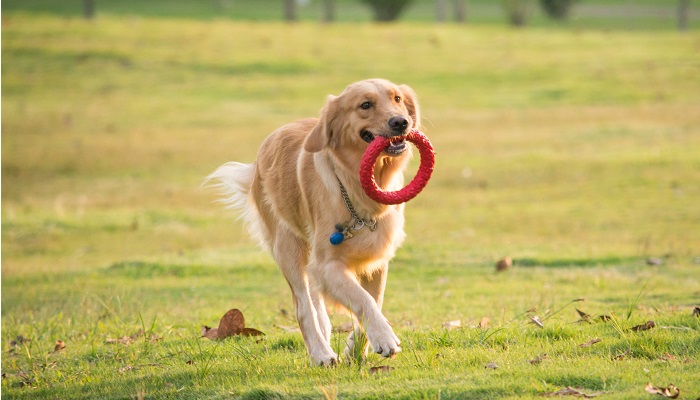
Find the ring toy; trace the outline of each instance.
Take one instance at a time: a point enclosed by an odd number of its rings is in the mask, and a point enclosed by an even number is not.
[[[408,201],[414,198],[427,184],[432,174],[435,160],[435,156],[433,148],[427,137],[421,132],[414,129],[405,135],[388,138],[381,136],[376,136],[374,140],[370,143],[363,156],[360,168],[360,182],[366,194],[376,202],[388,205],[400,204]],[[374,168],[376,160],[382,151],[394,141],[399,141],[404,139],[414,144],[417,148],[420,154],[420,165],[416,175],[412,181],[405,187],[397,191],[384,191],[377,186],[374,175]]]

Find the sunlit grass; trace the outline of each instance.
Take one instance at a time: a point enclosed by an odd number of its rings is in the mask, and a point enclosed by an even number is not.
[[[690,314],[700,292],[696,263],[700,252],[700,209],[695,204],[700,192],[700,63],[697,34],[543,30],[428,25],[310,24],[254,23],[101,17],[95,22],[4,13],[2,72],[2,346],[3,394],[13,397],[166,397],[321,398],[330,393],[342,398],[470,398],[535,397],[570,385],[607,393],[605,398],[642,396],[645,383],[674,384],[690,396],[698,394],[699,321]],[[385,309],[404,344],[404,352],[391,361],[372,356],[363,365],[325,370],[310,368],[300,336],[284,329],[295,325],[289,289],[269,256],[257,250],[239,225],[213,201],[216,195],[200,186],[203,177],[226,160],[252,161],[262,138],[282,123],[317,114],[327,94],[338,93],[351,81],[378,76],[409,84],[419,93],[426,131],[438,152],[435,174],[425,191],[407,205],[408,239],[391,266]],[[201,324],[214,325],[227,309],[241,308],[249,324],[268,334],[262,342],[244,338],[217,343],[198,339]],[[135,334],[141,328],[162,338],[152,343],[144,335],[128,346],[105,341]],[[580,323],[574,308],[614,318],[608,323]],[[515,266],[507,273],[495,274],[494,262],[511,255]],[[655,319],[655,330],[634,333],[628,328]],[[441,327],[445,321],[461,320],[462,328],[450,332]],[[528,322],[534,313],[546,320],[544,330]],[[389,373],[371,374],[369,366],[393,366]],[[345,333],[334,335],[333,346],[342,351]],[[536,366],[527,362],[545,352],[549,356]],[[649,256],[662,258],[662,266],[646,265]],[[56,339],[65,341],[66,349],[54,353]],[[491,321],[488,329],[476,327],[485,316]],[[578,347],[596,337],[603,340],[590,347]],[[336,313],[334,325],[350,321]]]

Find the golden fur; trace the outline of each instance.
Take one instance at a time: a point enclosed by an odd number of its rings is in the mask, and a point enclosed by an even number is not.
[[[389,261],[405,237],[403,205],[385,205],[374,202],[362,190],[358,177],[361,160],[367,145],[361,134],[390,136],[400,134],[390,126],[397,119],[407,124],[406,131],[420,126],[420,116],[415,94],[410,87],[378,79],[352,83],[338,96],[329,96],[318,118],[303,119],[280,127],[264,141],[253,164],[227,163],[208,177],[217,181],[228,193],[230,206],[241,210],[252,234],[273,256],[288,282],[294,298],[297,319],[312,363],[316,365],[332,365],[339,359],[330,346],[331,329],[325,302],[339,303],[351,311],[365,331],[374,351],[388,357],[400,351],[400,341],[381,312]],[[397,190],[403,186],[403,172],[410,156],[410,150],[407,145],[405,151],[394,154],[381,153],[376,162],[375,175],[378,185],[385,190]],[[363,229],[353,232],[354,236],[335,246],[328,241],[337,224],[350,222],[351,217],[341,195],[338,179],[344,184],[354,207],[361,219],[377,219],[376,230]],[[352,332],[345,350],[346,356],[354,351],[354,337],[360,332]]]

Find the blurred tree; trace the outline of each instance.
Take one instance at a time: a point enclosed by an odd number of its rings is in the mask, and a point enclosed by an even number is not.
[[[468,0],[452,0],[453,7],[454,13],[454,20],[457,22],[465,22],[466,18],[466,9],[465,2]],[[437,21],[441,23],[446,21],[447,17],[447,0],[436,0],[436,17]]]
[[[678,17],[678,28],[681,32],[687,30],[688,25],[688,21],[690,0],[679,0],[677,13]]]
[[[414,0],[362,0],[360,1],[371,7],[374,13],[375,20],[385,22],[392,21],[398,18],[398,17],[405,7],[409,5]]]
[[[335,18],[335,0],[324,0],[324,6],[323,21],[326,22],[333,22]]]
[[[95,7],[94,0],[84,0],[83,3],[83,14],[85,19],[92,19],[94,16],[95,11]]]
[[[577,0],[540,0],[540,5],[544,12],[549,16],[556,19],[563,20],[567,19],[569,17],[573,3]]]
[[[285,21],[296,21],[296,0],[284,0],[284,17]]]
[[[510,24],[517,27],[521,27],[525,25],[527,20],[527,16],[529,7],[529,0],[503,0],[503,5],[507,14],[508,19]]]

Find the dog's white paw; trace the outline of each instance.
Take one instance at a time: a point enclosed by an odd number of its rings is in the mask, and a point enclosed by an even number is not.
[[[312,366],[330,367],[334,366],[338,364],[338,356],[332,352],[328,354],[312,355],[310,357]]]
[[[390,357],[400,352],[401,352],[400,341],[386,321],[381,327],[367,326],[367,336],[374,352],[386,357]]]

